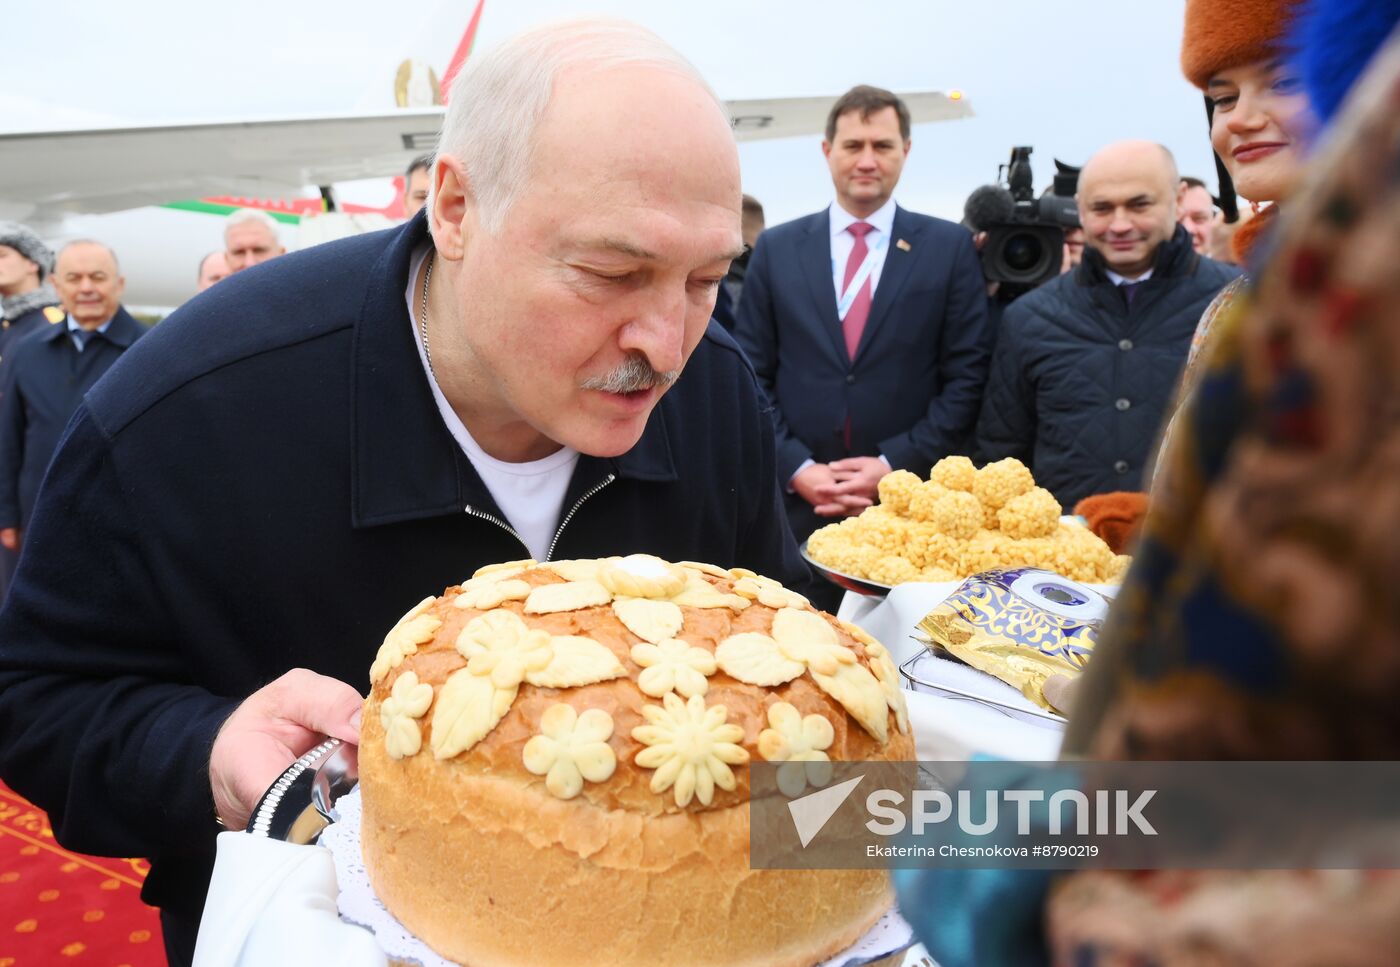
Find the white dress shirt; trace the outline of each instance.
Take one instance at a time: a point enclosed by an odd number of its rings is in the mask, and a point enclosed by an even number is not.
[[[831,245],[833,281],[837,302],[841,299],[847,264],[855,243],[855,237],[847,230],[850,225],[858,221],[864,221],[874,228],[865,237],[868,248],[874,253],[872,271],[870,278],[872,297],[878,286],[884,262],[893,241],[891,236],[896,208],[894,200],[890,199],[879,209],[866,218],[858,218],[848,212],[837,202],[832,202],[829,215],[831,234]]]
[[[86,342],[75,334],[83,328],[69,314],[66,318],[66,327],[72,341],[78,351],[81,352],[85,350]],[[113,320],[109,319],[108,321],[93,331],[104,334],[109,330]]]
[[[1148,268],[1143,274],[1134,279],[1129,279],[1111,270],[1105,269],[1105,273],[1109,280],[1116,286],[1121,286],[1127,283],[1138,283],[1143,282],[1151,278],[1153,273],[1153,268]]]
[[[867,246],[874,256],[870,281],[872,298],[877,288],[885,259],[891,244],[896,204],[892,198],[867,218],[858,218],[845,210],[838,202],[833,202],[829,209],[833,279],[833,284],[838,305],[842,296],[847,263],[855,244],[855,236],[846,229],[859,220],[871,225],[873,230],[865,235]],[[799,466],[787,483],[787,492],[795,492],[791,480],[816,462],[809,458]],[[882,453],[879,457],[889,467],[889,461]]]

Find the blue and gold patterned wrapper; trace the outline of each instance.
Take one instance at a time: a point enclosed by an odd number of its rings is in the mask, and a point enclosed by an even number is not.
[[[1095,590],[1048,571],[1030,568],[990,570],[966,579],[959,588],[920,622],[919,628],[927,634],[931,648],[992,675],[1014,687],[1043,708],[1054,710],[1043,694],[1044,681],[1054,674],[1076,678],[1087,664],[1109,602]]]

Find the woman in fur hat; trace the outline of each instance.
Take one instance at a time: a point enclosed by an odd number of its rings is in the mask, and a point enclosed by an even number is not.
[[[1302,171],[1305,140],[1314,123],[1305,91],[1282,50],[1292,11],[1299,6],[1298,0],[1187,0],[1181,60],[1184,76],[1206,95],[1212,148],[1233,182],[1236,193],[1250,201],[1255,215],[1238,229],[1231,244],[1237,261],[1249,267],[1254,246],[1266,233]],[[1192,341],[1181,389],[1182,399],[1195,387],[1196,367],[1213,325],[1247,283],[1244,276],[1225,288],[1204,314]]]

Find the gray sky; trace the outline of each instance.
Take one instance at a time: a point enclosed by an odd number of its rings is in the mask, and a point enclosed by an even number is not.
[[[1037,188],[1049,183],[1054,157],[1078,164],[1103,143],[1133,136],[1161,141],[1176,153],[1181,170],[1215,183],[1201,98],[1181,77],[1177,59],[1184,0],[997,0],[893,0],[858,6],[846,0],[487,0],[477,43],[478,50],[532,23],[567,15],[602,13],[634,19],[654,29],[694,61],[722,97],[836,95],[858,82],[900,90],[961,89],[978,115],[973,119],[920,126],[896,198],[911,209],[957,219],[968,191],[993,179],[1013,144],[1033,145]],[[192,4],[185,0],[57,0],[16,5],[4,18],[5,55],[0,60],[0,129],[58,127],[109,121],[164,121],[302,114],[388,106],[394,66],[406,56],[416,56],[442,69],[466,24],[475,0],[421,3],[421,21],[404,20],[415,4],[380,0],[244,0],[237,4]],[[741,151],[746,188],[764,203],[771,224],[823,207],[832,198],[829,178],[815,137],[743,145]]]

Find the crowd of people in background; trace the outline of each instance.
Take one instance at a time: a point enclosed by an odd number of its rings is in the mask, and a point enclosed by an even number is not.
[[[836,199],[820,212],[765,231],[763,206],[747,193],[742,202],[743,249],[716,290],[714,319],[742,345],[771,401],[789,523],[799,541],[830,519],[858,513],[876,502],[879,477],[897,468],[922,472],[943,456],[962,453],[987,462],[1012,455],[1026,462],[1068,511],[1084,498],[1112,491],[1141,491],[1159,424],[1170,403],[1200,312],[1237,272],[1220,246],[1225,214],[1202,179],[1180,176],[1168,149],[1144,142],[1107,146],[1086,166],[1079,182],[1080,226],[1064,225],[1062,276],[1011,302],[985,279],[977,257],[987,232],[968,215],[961,225],[902,209],[892,200],[912,144],[908,108],[890,91],[861,84],[833,104],[822,144]],[[71,243],[58,254],[102,251],[108,273],[67,286],[46,244],[23,225],[0,225],[0,291],[4,296],[4,328],[0,340],[0,590],[7,582],[42,472],[80,397],[144,328],[122,309],[117,255],[96,242]],[[208,253],[197,265],[197,292],[286,252],[273,217],[260,209],[241,209],[226,217],[223,249]],[[403,174],[403,216],[411,219],[427,202],[432,158],[416,156]],[[25,336],[51,327],[76,333],[70,340],[49,340],[51,360],[15,351]],[[62,393],[43,390],[59,371],[76,373],[87,330],[103,349],[86,355],[77,381],[64,377]]]
[[[37,490],[64,428],[85,393],[148,327],[125,310],[120,302],[125,285],[116,253],[99,240],[70,240],[55,253],[32,229],[15,222],[0,222],[0,602],[4,598]],[[199,294],[238,272],[287,253],[273,218],[265,211],[245,207],[228,215],[223,228],[224,249],[209,252],[197,263],[196,290]],[[403,177],[403,217],[410,218],[427,202],[430,156],[414,157]],[[44,344],[47,348],[20,348],[25,341]]]

